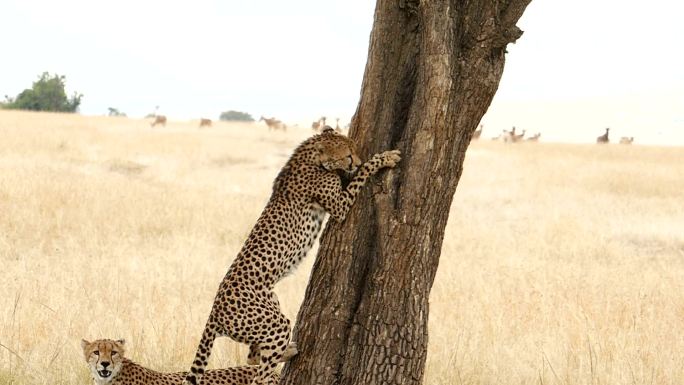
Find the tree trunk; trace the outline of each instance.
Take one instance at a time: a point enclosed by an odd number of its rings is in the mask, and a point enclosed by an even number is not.
[[[321,244],[293,335],[301,352],[285,367],[281,384],[418,384],[422,382],[428,342],[428,299],[437,268],[450,205],[462,170],[465,153],[472,135],[494,96],[503,70],[506,45],[523,34],[515,25],[530,0],[439,0],[435,1],[401,0],[378,0],[359,106],[353,120],[350,135],[357,143],[359,154],[367,159],[371,154],[391,149],[400,149],[403,157],[397,168],[380,174],[358,197],[356,203],[343,223],[330,221],[321,238]]]

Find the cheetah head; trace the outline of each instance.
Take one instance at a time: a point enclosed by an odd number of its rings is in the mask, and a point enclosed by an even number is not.
[[[98,384],[105,384],[110,382],[118,374],[122,367],[124,351],[124,339],[118,340],[101,339],[91,342],[82,339],[81,344],[87,364],[88,363],[92,376]]]
[[[361,164],[361,159],[357,156],[354,142],[345,136],[337,134],[328,126],[326,126],[315,145],[318,152],[318,160],[323,168],[329,171],[341,171],[348,174],[354,173]]]

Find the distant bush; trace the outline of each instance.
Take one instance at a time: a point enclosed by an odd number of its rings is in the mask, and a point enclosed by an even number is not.
[[[125,113],[121,112],[117,109],[116,108],[108,107],[108,116],[122,117],[126,117],[127,116]]]
[[[65,90],[65,76],[56,75],[51,75],[45,71],[36,82],[34,82],[31,89],[26,89],[14,98],[6,97],[6,100],[3,104],[3,108],[39,111],[68,112],[76,112],[81,102],[82,94],[75,93],[71,98],[67,98]]]
[[[244,112],[229,110],[231,111],[226,111],[221,113],[219,119],[222,121],[242,121],[253,122],[254,118],[249,114]]]

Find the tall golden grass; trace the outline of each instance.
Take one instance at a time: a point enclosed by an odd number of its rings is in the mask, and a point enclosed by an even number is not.
[[[195,122],[169,122],[166,128],[150,128],[148,121],[120,118],[0,111],[0,384],[87,384],[90,380],[79,347],[80,338],[121,337],[129,340],[129,357],[157,370],[188,370],[218,284],[268,198],[272,181],[296,144],[310,134],[309,130],[272,132],[259,125],[217,123],[210,129],[197,130]],[[465,170],[453,202],[438,273],[431,295],[429,353],[425,384],[682,384],[684,373],[684,149],[617,145],[505,144],[475,141],[468,151]],[[314,257],[310,255],[295,274],[276,287],[285,312],[294,320],[303,296]],[[246,362],[246,347],[222,338],[214,349],[210,367],[222,367]]]

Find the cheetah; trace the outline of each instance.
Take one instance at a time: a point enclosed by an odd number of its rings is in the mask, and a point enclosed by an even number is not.
[[[296,344],[289,343],[291,330],[290,321],[283,314],[273,288],[275,284],[294,269],[308,253],[317,238],[326,212],[337,222],[343,221],[358,193],[370,177],[384,168],[392,168],[401,160],[398,149],[373,155],[364,165],[356,154],[354,142],[345,136],[336,133],[327,125],[321,133],[306,140],[297,147],[274,181],[271,197],[234,261],[220,284],[190,372],[185,380],[185,384],[198,385],[207,364],[216,336],[227,336],[238,342],[249,345],[248,364],[259,364],[259,371],[252,384],[274,384],[270,377],[277,364],[285,356],[296,355]]]
[[[170,373],[160,373],[144,367],[132,361],[125,357],[124,340],[101,339],[91,342],[82,339],[81,345],[95,385],[180,385],[188,373],[184,372]],[[259,366],[241,366],[222,369],[208,370],[202,379],[201,385],[249,385],[257,372]],[[270,378],[277,382],[279,378],[278,373],[272,373]]]

